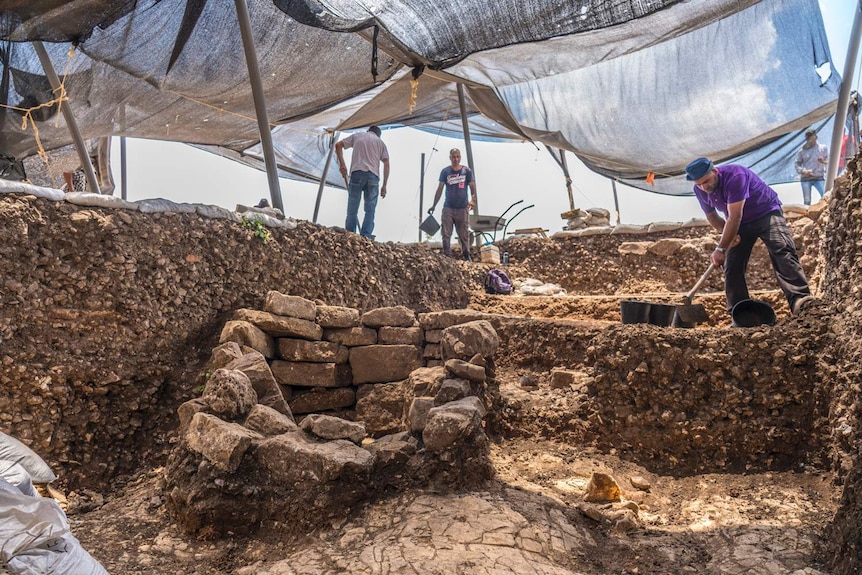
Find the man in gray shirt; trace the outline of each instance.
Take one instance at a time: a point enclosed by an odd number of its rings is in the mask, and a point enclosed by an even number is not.
[[[828,158],[828,146],[817,144],[817,132],[810,128],[805,134],[805,143],[797,154],[795,164],[796,171],[800,174],[804,205],[811,205],[811,187],[815,188],[822,198],[824,191],[824,186],[826,169]]]
[[[360,235],[373,240],[374,219],[378,196],[378,186],[379,184],[379,197],[386,198],[387,184],[390,169],[388,149],[380,138],[381,130],[376,126],[371,126],[367,132],[357,132],[336,143],[335,148],[341,174],[347,179],[347,168],[343,155],[344,148],[353,148],[348,189],[348,202],[345,229],[355,233],[358,225],[358,212],[360,201],[364,199],[364,216],[360,231]],[[379,178],[379,165],[382,161],[383,167],[383,180],[381,186]]]

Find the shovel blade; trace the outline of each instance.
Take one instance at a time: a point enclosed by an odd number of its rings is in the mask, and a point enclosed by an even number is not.
[[[689,305],[678,305],[676,309],[676,313],[679,320],[685,323],[703,323],[709,321],[709,317],[704,307],[699,304],[691,304]]]

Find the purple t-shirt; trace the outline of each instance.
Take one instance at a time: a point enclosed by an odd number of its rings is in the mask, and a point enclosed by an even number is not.
[[[473,180],[472,172],[470,168],[462,165],[459,170],[454,170],[450,165],[442,170],[438,181],[445,183],[446,189],[444,207],[452,209],[466,209],[468,202],[468,193],[469,185]]]
[[[727,217],[728,213],[727,205],[738,201],[745,200],[741,223],[746,223],[758,219],[775,210],[781,210],[781,203],[775,191],[764,182],[751,170],[741,165],[731,164],[717,167],[718,175],[718,183],[712,193],[708,194],[695,185],[693,189],[703,211],[707,214],[717,209]]]

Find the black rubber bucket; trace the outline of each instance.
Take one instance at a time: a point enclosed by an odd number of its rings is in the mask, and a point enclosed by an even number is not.
[[[650,312],[651,304],[647,302],[643,302],[632,300],[622,300],[620,304],[621,319],[623,324],[649,323],[650,319]]]
[[[733,327],[756,327],[762,325],[773,325],[776,321],[776,315],[770,304],[761,300],[746,299],[735,304],[731,311],[732,323]]]
[[[651,303],[649,313],[649,323],[660,326],[670,326],[673,321],[676,309],[676,306],[672,304]]]
[[[421,224],[420,223],[419,229],[428,235],[431,236],[435,235],[440,228],[440,224],[439,224],[433,215],[429,214]]]

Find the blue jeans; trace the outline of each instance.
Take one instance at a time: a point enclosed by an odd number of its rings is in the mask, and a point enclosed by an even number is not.
[[[811,205],[811,191],[812,187],[817,190],[822,198],[824,194],[824,179],[803,181],[801,183],[803,194],[803,200],[805,205]]]
[[[355,233],[358,223],[358,213],[360,201],[364,196],[364,216],[360,232],[361,236],[373,238],[374,220],[376,207],[379,195],[379,177],[372,172],[368,171],[355,171],[351,173],[348,189],[348,197],[347,214],[345,226],[346,230]]]

